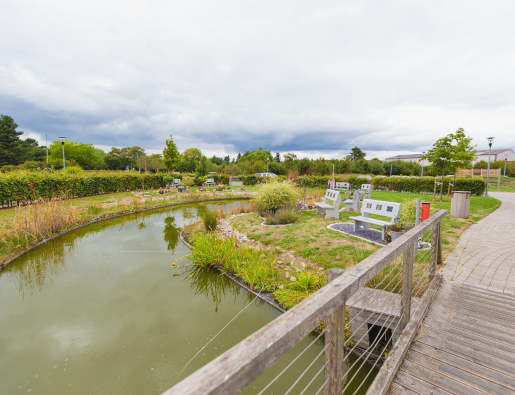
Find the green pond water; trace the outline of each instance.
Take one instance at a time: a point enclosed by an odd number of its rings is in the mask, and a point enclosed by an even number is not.
[[[31,251],[0,272],[0,394],[160,394],[280,315],[278,311],[217,272],[197,267],[171,269],[172,262],[188,254],[189,250],[179,239],[180,228],[185,224],[198,220],[199,211],[218,206],[201,204],[131,215],[91,225],[55,239]],[[266,393],[283,395],[323,349],[323,338],[316,341],[288,371]],[[315,339],[317,335],[310,335],[245,390],[244,394],[256,394],[300,352]],[[357,375],[347,393],[351,394],[363,382],[358,394],[364,394],[375,375],[375,370],[364,380],[371,367],[367,365]],[[323,365],[323,353],[290,393],[299,394]],[[323,384],[322,372],[305,393],[314,395]],[[249,306],[204,349],[198,352],[246,306]],[[177,265],[190,263],[185,257]],[[347,367],[355,361],[353,355],[348,361]]]

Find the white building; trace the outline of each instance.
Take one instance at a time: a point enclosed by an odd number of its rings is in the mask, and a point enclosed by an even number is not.
[[[505,159],[508,161],[515,161],[515,152],[510,149],[497,149],[491,151],[491,161],[504,161]],[[398,161],[398,160],[406,162],[416,162],[422,165],[422,153],[418,154],[400,155],[390,157],[385,159],[385,162]],[[483,160],[488,161],[489,150],[477,150],[476,157],[473,161],[473,163]],[[426,166],[430,165],[430,162],[425,159],[423,165]]]

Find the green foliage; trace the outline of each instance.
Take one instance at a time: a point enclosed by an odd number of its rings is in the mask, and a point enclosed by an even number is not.
[[[209,171],[208,164],[208,159],[204,156],[202,156],[202,158],[199,163],[197,167],[197,176],[202,177],[207,175]]]
[[[71,167],[66,167],[65,172],[65,174],[82,174],[84,173],[82,168],[77,166],[69,166]]]
[[[98,153],[92,144],[87,144],[71,141],[65,141],[64,145],[65,157],[66,161],[72,161],[84,169],[101,169],[105,166]],[[62,143],[59,141],[54,141],[49,147],[49,160],[58,167],[62,167]]]
[[[267,183],[260,186],[257,191],[257,195],[254,199],[259,207],[260,211],[268,211],[275,212],[280,209],[295,206],[298,194],[294,185],[289,181],[280,182],[272,180]]]
[[[219,212],[216,210],[210,210],[208,209],[203,212],[201,216],[206,231],[211,232],[216,230],[219,220]]]
[[[301,215],[296,208],[285,208],[284,209],[280,209],[275,212],[268,211],[261,214],[265,219],[265,225],[280,225],[291,224],[297,222],[301,217]]]
[[[116,192],[141,189],[143,180],[146,188],[157,188],[164,187],[163,174],[139,174],[132,172],[106,172],[91,174],[67,174],[60,172],[51,173],[47,171],[14,171],[7,173],[0,174],[0,205],[16,201],[34,201],[40,198],[46,199],[58,197],[77,197]]]
[[[379,190],[401,192],[422,192],[433,193],[435,178],[431,177],[377,177],[370,180],[375,190]],[[454,190],[470,191],[474,195],[483,195],[486,188],[486,182],[480,179],[458,178],[456,180]],[[446,177],[444,180],[443,190],[446,192],[448,189],[448,183],[453,181],[453,178]],[[437,187],[437,193],[441,188]]]
[[[195,263],[204,267],[215,267],[224,272],[228,272],[235,275],[254,288],[266,291],[273,291],[275,282],[274,263],[274,259],[265,252],[248,247],[243,247],[237,248],[235,239],[225,239],[214,233],[197,233],[192,241],[192,258]]]
[[[180,157],[180,162],[176,165],[175,169],[181,172],[191,172],[189,173],[195,172],[203,156],[200,150],[195,148],[189,148],[182,153]]]
[[[454,134],[452,133],[443,138],[439,139],[434,143],[433,148],[428,151],[422,158],[431,162],[432,163],[431,167],[435,172],[440,173],[446,171],[449,173],[455,173],[458,169],[465,168],[470,168],[471,164],[475,157],[476,152],[473,146],[470,145],[472,138],[467,137],[464,133],[463,128],[459,128]]]
[[[406,199],[402,202],[401,209],[401,216],[399,222],[398,228],[401,230],[405,229],[406,226],[414,226],[416,221],[416,207],[417,199]],[[430,216],[432,216],[434,212],[434,207],[435,206],[431,205],[430,212]]]
[[[195,179],[193,177],[189,176],[184,176],[182,179],[182,183],[187,186],[191,186],[195,185]]]
[[[136,166],[138,158],[144,155],[144,149],[136,146],[134,147],[125,147],[120,149],[113,147],[109,153],[105,154],[104,161],[108,169],[115,170],[125,170],[128,165],[130,169]]]
[[[351,151],[350,155],[348,155],[348,159],[353,161],[364,160],[365,156],[366,158],[366,153],[362,151],[359,147],[355,146],[357,147],[352,148]]]
[[[180,155],[178,150],[173,140],[172,134],[170,138],[166,140],[166,144],[163,150],[163,165],[169,170],[174,170],[180,159]]]
[[[168,174],[163,176],[163,181],[166,185],[171,184],[173,183],[174,177],[170,175],[169,176]]]

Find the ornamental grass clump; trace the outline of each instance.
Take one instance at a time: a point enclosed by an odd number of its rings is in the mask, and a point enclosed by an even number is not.
[[[273,180],[258,187],[257,194],[254,200],[255,200],[258,206],[258,210],[261,214],[268,211],[274,213],[279,210],[282,209],[295,206],[298,196],[297,188],[289,181],[285,181],[281,182]]]
[[[219,222],[220,217],[222,216],[220,211],[218,210],[205,210],[201,215],[202,220],[206,231],[211,232],[215,231]]]
[[[297,209],[293,207],[280,209],[275,212],[269,211],[263,212],[261,216],[265,218],[265,225],[282,225],[291,224],[296,222],[300,219],[301,215]]]

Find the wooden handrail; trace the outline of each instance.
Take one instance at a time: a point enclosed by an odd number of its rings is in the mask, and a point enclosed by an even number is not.
[[[219,394],[229,395],[238,394],[243,390],[287,352],[302,340],[361,287],[365,285],[391,262],[406,250],[411,249],[416,241],[429,230],[435,228],[447,214],[447,210],[440,210],[430,218],[416,226],[405,234],[361,262],[279,317],[245,339],[162,394],[168,395]]]

